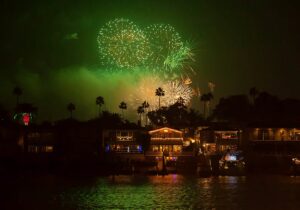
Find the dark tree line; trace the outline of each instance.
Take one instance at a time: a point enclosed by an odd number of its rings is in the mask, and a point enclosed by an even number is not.
[[[160,109],[153,111],[148,112],[148,116],[152,124],[160,126],[169,126],[177,128],[187,126],[193,126],[201,122],[203,122],[203,117],[196,111],[192,109],[188,109],[184,104],[182,101],[178,100],[176,103],[168,107],[161,107]]]
[[[233,95],[226,98],[221,98],[219,102],[214,109],[212,117],[218,120],[230,121],[239,122],[275,122],[273,121],[282,122],[300,122],[300,100],[291,98],[284,99],[280,99],[276,96],[266,92],[258,92],[255,88],[251,88],[249,92],[249,96],[245,95]]]

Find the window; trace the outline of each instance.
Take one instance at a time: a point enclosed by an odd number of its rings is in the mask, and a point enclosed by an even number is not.
[[[53,152],[53,146],[46,146],[45,148],[45,152],[49,153]]]

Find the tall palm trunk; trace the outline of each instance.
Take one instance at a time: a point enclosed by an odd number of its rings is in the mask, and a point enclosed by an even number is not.
[[[140,123],[142,126],[142,112],[140,115]]]
[[[206,117],[206,102],[204,100],[203,105],[203,116],[205,120]]]
[[[148,111],[146,111],[145,116],[145,126],[147,126],[148,122],[148,116],[147,115]]]
[[[160,108],[160,95],[159,97],[159,110]]]

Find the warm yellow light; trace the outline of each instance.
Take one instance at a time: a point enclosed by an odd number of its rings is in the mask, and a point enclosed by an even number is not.
[[[53,146],[46,146],[46,147],[45,151],[48,152],[53,152]]]
[[[164,129],[164,132],[167,133],[169,131],[166,129]]]

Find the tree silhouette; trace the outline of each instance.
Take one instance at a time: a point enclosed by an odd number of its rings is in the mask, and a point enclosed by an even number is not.
[[[159,109],[154,111],[155,110],[148,112],[148,114],[147,115],[152,123],[152,124],[160,126],[162,126],[166,125],[167,121],[166,122],[166,117],[167,107],[163,107]]]
[[[203,102],[203,115],[205,119],[206,117],[206,108],[210,109],[209,108],[209,104],[210,102],[213,98],[213,96],[211,92],[201,95],[200,100],[201,101]]]
[[[128,109],[127,108],[127,104],[123,101],[122,101],[119,106],[119,107],[122,111],[122,115],[124,119],[124,110]]]
[[[252,99],[252,102],[254,105],[255,101],[255,100],[257,96],[259,93],[259,91],[254,87],[252,87],[251,89],[250,87],[249,94],[250,95]]]
[[[149,108],[150,105],[149,104],[147,101],[145,101],[142,103],[142,107],[146,109]]]
[[[177,100],[177,104],[179,112],[179,118],[181,121],[182,114],[182,110],[184,107],[184,103],[185,103],[184,99],[180,96]]]
[[[102,96],[98,96],[96,99],[96,106],[97,104],[99,108],[99,112],[98,113],[100,118],[100,116],[101,106],[104,105],[104,98]]]
[[[23,93],[22,89],[20,87],[16,86],[13,90],[13,94],[16,95],[17,99],[16,98],[17,102],[16,104],[18,105],[19,103],[19,98]]]
[[[150,106],[148,102],[146,101],[145,100],[142,104],[143,109],[144,107],[144,112],[146,112],[145,122],[146,120],[145,124],[147,127],[148,121],[148,116],[147,118],[148,109]]]
[[[250,121],[251,115],[251,106],[249,102],[249,98],[245,95],[233,95],[226,98],[221,98],[219,102],[216,106],[213,113],[213,117],[217,118],[218,120],[222,120],[234,122],[243,122]]]
[[[139,106],[137,109],[137,113],[139,114],[140,118],[140,124],[142,121],[142,115],[145,111],[143,106]]]
[[[156,90],[155,95],[159,97],[159,110],[160,108],[160,97],[164,96],[165,95],[165,91],[160,87],[159,86]]]
[[[210,104],[212,103],[210,103],[214,97],[212,93],[210,92],[208,93],[207,94],[207,99],[208,97],[207,106],[208,110],[207,114],[209,117],[210,113]]]
[[[69,103],[67,106],[67,108],[70,113],[70,117],[72,120],[73,116],[73,112],[76,108],[74,104],[73,103]]]
[[[179,128],[187,126],[193,126],[198,123],[203,122],[203,119],[201,115],[194,110],[192,109],[188,110],[186,106],[181,103],[177,102],[167,107],[162,107],[162,108],[158,110],[151,111],[147,114],[152,124],[158,126],[171,126],[175,128]]]
[[[255,100],[254,111],[253,115],[256,116],[256,120],[261,121],[267,121],[271,122],[280,120],[282,118],[281,113],[282,115],[283,108],[278,97],[270,94],[266,92],[260,92],[258,96],[257,96]]]

